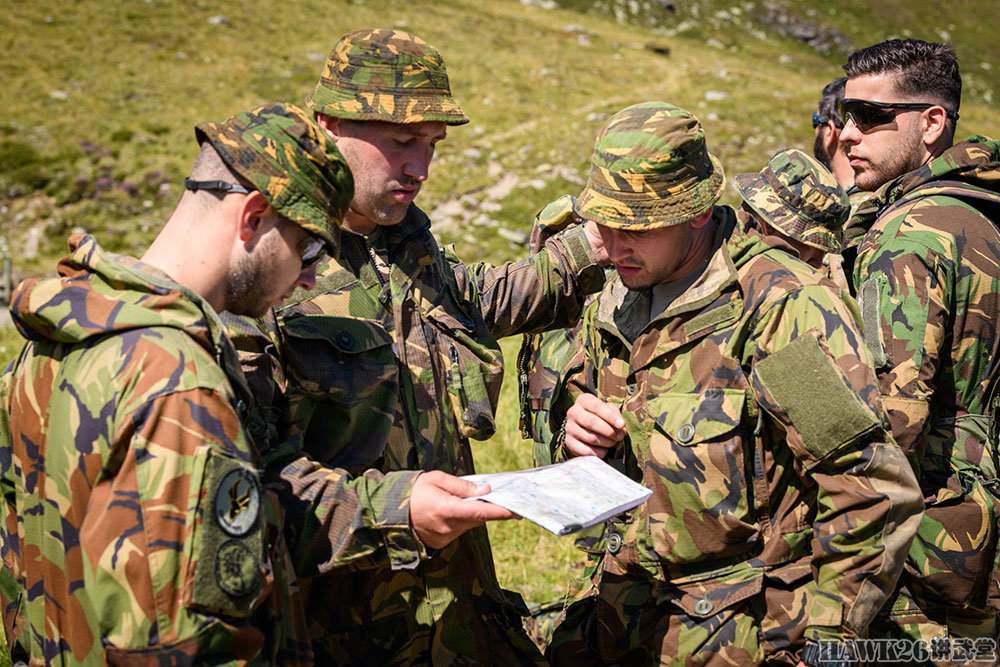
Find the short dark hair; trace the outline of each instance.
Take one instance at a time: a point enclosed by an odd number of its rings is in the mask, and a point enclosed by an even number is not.
[[[822,90],[817,109],[817,113],[825,120],[832,120],[837,128],[843,128],[844,122],[840,115],[838,110],[839,102],[844,98],[844,94],[847,77],[840,77],[828,83]]]
[[[849,78],[873,74],[897,73],[896,86],[900,93],[915,97],[929,97],[949,110],[957,113],[960,107],[962,83],[957,59],[953,47],[949,44],[934,43],[916,39],[892,39],[852,52],[843,68]]]

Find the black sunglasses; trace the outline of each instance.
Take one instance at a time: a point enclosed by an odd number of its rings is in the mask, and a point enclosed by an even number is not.
[[[917,110],[923,110],[940,105],[932,103],[881,102],[852,98],[844,98],[838,105],[838,111],[846,122],[853,121],[861,132],[866,133],[879,126],[893,122],[897,114],[904,111]],[[959,116],[957,112],[945,109],[948,118],[957,121]]]
[[[305,270],[317,264],[326,254],[326,246],[324,240],[311,234],[299,243],[297,249],[300,257],[302,270]]]
[[[834,116],[826,116],[817,111],[813,111],[812,116],[812,124],[813,130],[831,120],[838,129],[843,127],[843,124],[840,119]]]

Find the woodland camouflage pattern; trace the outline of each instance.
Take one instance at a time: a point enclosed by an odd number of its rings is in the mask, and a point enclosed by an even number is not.
[[[371,468],[387,471],[436,469],[459,475],[475,472],[468,439],[492,436],[503,366],[498,337],[570,324],[580,316],[583,295],[601,288],[603,272],[594,265],[582,227],[573,229],[549,241],[545,250],[528,260],[498,266],[466,265],[435,241],[426,215],[414,206],[399,225],[379,226],[368,238],[344,232],[340,261],[321,265],[315,290],[297,294],[278,312],[273,331],[275,362],[284,377],[263,377],[262,382],[285,383],[286,388],[272,393],[303,450],[290,455],[311,463],[314,476],[305,480],[294,467],[281,470],[282,479],[309,492],[310,497],[337,500],[338,478],[320,474],[336,467],[357,474]],[[307,613],[319,663],[449,663],[524,664],[541,658],[522,630],[521,617],[526,611],[520,597],[499,588],[485,527],[468,532],[427,561],[414,545],[388,542],[385,549],[363,559],[346,559],[328,546],[295,553],[297,572],[316,575],[310,582]],[[315,544],[337,543],[352,529],[310,518],[308,512],[321,504],[307,499],[304,519],[288,521],[291,527],[314,525]]]
[[[310,101],[313,110],[334,117],[357,120],[372,120],[396,123],[414,123],[426,121],[441,121],[453,126],[470,122],[452,95],[444,61],[439,52],[420,38],[402,31],[386,29],[367,29],[345,35],[334,46]]]
[[[838,253],[842,246],[842,229],[849,213],[850,203],[847,195],[840,187],[830,172],[812,157],[795,148],[779,152],[771,157],[766,166],[758,174],[740,174],[735,177],[737,188],[745,203],[771,226],[790,238],[829,253]]]
[[[737,228],[733,210],[715,207],[716,250],[706,269],[689,290],[647,324],[649,290],[628,290],[616,277],[584,314],[581,370],[570,379],[566,407],[584,390],[621,407],[629,437],[608,458],[654,491],[642,508],[609,524],[605,537],[606,551],[589,594],[569,608],[548,652],[554,664],[673,664],[757,664],[764,659],[793,664],[804,639],[860,637],[893,590],[919,519],[921,504],[917,483],[903,455],[882,427],[880,398],[869,356],[856,326],[856,313],[816,271],[750,229]]]
[[[326,132],[313,122],[309,114],[294,105],[275,103],[241,113],[221,123],[201,123],[194,130],[199,143],[208,140],[229,167],[261,193],[279,214],[325,240],[331,255],[336,253],[338,227],[353,197],[354,181],[346,162]]]
[[[661,102],[645,102],[627,108],[615,114],[600,131],[595,142],[587,184],[577,201],[576,211],[580,217],[608,227],[640,231],[679,224],[704,212],[717,201],[724,187],[725,177],[721,163],[707,151],[703,129],[695,117],[681,108]]]
[[[909,555],[903,583],[929,616],[947,617],[950,632],[962,636],[996,636],[996,611],[988,608],[987,593],[995,594],[998,494],[996,455],[997,384],[1000,380],[1000,270],[997,266],[1000,237],[1000,142],[975,137],[952,147],[922,167],[885,184],[860,210],[852,224],[869,230],[860,243],[855,277],[864,316],[865,337],[875,357],[883,399],[895,438],[915,466],[928,507]]]
[[[103,252],[91,237],[72,238],[70,255],[59,264],[60,279],[25,281],[15,293],[11,310],[19,331],[31,341],[3,375],[0,439],[0,539],[6,582],[0,587],[7,638],[28,651],[32,665],[177,664],[312,664],[298,589],[282,538],[280,505],[259,481],[257,452],[241,423],[253,405],[236,357],[213,310],[203,299],[139,261]]]

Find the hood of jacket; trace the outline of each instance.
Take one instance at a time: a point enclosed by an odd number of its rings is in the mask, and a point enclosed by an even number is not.
[[[69,238],[70,253],[58,263],[58,278],[29,279],[22,282],[14,292],[10,309],[13,321],[21,334],[30,340],[77,344],[91,338],[138,328],[169,327],[183,330],[217,358],[221,347],[222,328],[217,315],[204,299],[173,281],[164,273],[133,258],[104,251],[92,236],[81,234]]]

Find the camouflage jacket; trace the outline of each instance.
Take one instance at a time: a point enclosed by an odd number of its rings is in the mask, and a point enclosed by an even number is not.
[[[297,586],[282,537],[280,505],[260,483],[257,454],[240,421],[253,406],[235,354],[209,304],[162,273],[135,260],[103,252],[90,236],[71,238],[71,254],[59,263],[60,278],[22,283],[13,297],[12,313],[19,330],[30,341],[3,376],[0,433],[0,546],[5,566],[17,582],[2,593],[7,637],[28,650],[31,664],[86,665],[115,664],[312,664]]]
[[[1000,143],[977,137],[954,146],[924,166],[884,185],[856,214],[852,224],[869,230],[860,244],[854,279],[862,308],[865,338],[874,355],[883,400],[895,438],[913,463],[928,503],[928,513],[911,553],[910,564],[950,605],[982,607],[997,535],[995,502],[983,487],[996,485],[995,450],[987,446],[1000,372],[1000,270],[996,265],[1000,238]]]
[[[814,269],[785,252],[782,239],[738,228],[732,208],[716,207],[717,250],[694,285],[648,323],[648,290],[629,291],[617,278],[606,286],[599,300],[585,311],[581,370],[570,379],[570,399],[585,391],[620,406],[629,436],[612,456],[654,492],[641,509],[610,529],[603,570],[666,581],[677,594],[671,599],[692,617],[705,618],[760,592],[770,577],[781,579],[812,570],[806,637],[861,636],[894,587],[919,518],[920,496],[903,454],[883,429],[876,379],[856,325],[856,314],[831,284],[816,277]]]
[[[400,225],[379,228],[367,238],[344,233],[340,259],[320,268],[316,288],[307,293],[296,293],[276,315],[271,334],[271,353],[282,376],[273,385],[285,384],[275,400],[293,436],[285,441],[301,447],[275,459],[309,461],[315,471],[340,468],[357,475],[371,468],[389,471],[436,469],[459,475],[475,472],[468,439],[492,436],[503,365],[498,337],[568,325],[580,317],[583,295],[600,289],[604,273],[593,262],[583,229],[574,229],[548,242],[546,250],[527,260],[499,265],[465,264],[436,242],[425,214],[414,206]],[[289,524],[315,526],[308,536],[294,535],[297,571],[301,574],[341,573],[314,586],[312,605],[324,615],[351,615],[335,622],[342,626],[352,624],[355,637],[363,618],[413,615],[438,621],[456,598],[483,595],[506,607],[513,601],[497,584],[485,527],[468,532],[428,562],[410,543],[390,542],[385,551],[360,554],[344,543],[352,529],[342,524],[313,519],[307,511],[323,512],[338,501],[342,479],[335,474],[310,484],[300,484],[298,470],[286,467],[280,474],[287,483],[307,489],[306,508],[306,514]],[[347,586],[354,608],[342,604]]]

